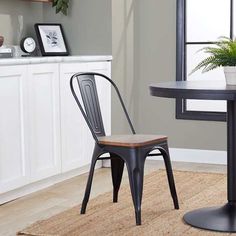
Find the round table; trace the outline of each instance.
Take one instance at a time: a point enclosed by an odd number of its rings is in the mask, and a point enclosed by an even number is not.
[[[228,201],[225,205],[218,207],[208,207],[191,211],[184,215],[184,221],[190,225],[198,228],[216,231],[231,232],[236,232],[236,121],[235,123],[236,115],[236,86],[227,86],[224,82],[206,81],[179,81],[175,82],[169,82],[154,84],[150,86],[150,92],[152,96],[171,98],[199,99],[210,100],[227,100],[227,189]]]

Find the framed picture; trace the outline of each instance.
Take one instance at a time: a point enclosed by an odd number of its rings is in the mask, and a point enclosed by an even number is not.
[[[35,24],[35,29],[39,44],[42,55],[43,56],[65,56],[69,55],[69,53],[64,34],[61,24]]]

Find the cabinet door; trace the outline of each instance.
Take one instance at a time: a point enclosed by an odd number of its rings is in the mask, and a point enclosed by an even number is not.
[[[31,175],[32,181],[38,180],[57,174],[61,172],[60,139],[59,94],[59,68],[58,64],[41,64],[37,65],[28,65],[28,81],[29,97],[28,101],[29,111],[29,154],[31,162]]]
[[[27,124],[27,118],[25,105],[27,99],[26,94],[26,84],[27,70],[25,66],[0,66],[0,106],[1,110],[0,121],[0,193],[6,192],[24,185],[30,182],[29,164],[27,142],[27,133],[25,128]]]
[[[88,128],[80,111],[75,102],[70,90],[69,82],[72,75],[78,72],[97,72],[105,74],[110,77],[110,62],[89,62],[87,63],[63,63],[61,66],[60,90],[61,98],[61,125],[62,159],[62,168],[63,172],[90,164],[93,150],[94,146],[94,140]],[[104,85],[104,82],[98,82],[97,84],[99,97],[101,104],[101,108],[105,127],[108,133],[110,133],[110,85]]]

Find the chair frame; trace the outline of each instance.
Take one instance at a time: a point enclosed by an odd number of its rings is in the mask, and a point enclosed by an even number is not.
[[[144,167],[145,161],[148,156],[163,156],[170,190],[175,209],[179,209],[178,199],[175,186],[174,178],[172,170],[168,146],[167,141],[155,144],[138,147],[128,147],[105,145],[101,145],[99,142],[99,137],[105,136],[101,114],[99,101],[98,100],[96,85],[95,80],[95,76],[98,76],[110,82],[117,94],[123,110],[130,127],[132,134],[136,134],[136,133],[123,101],[119,91],[115,83],[108,77],[99,73],[87,73],[77,73],[72,76],[70,80],[70,86],[72,94],[89,128],[95,141],[95,145],[92,158],[89,174],[81,210],[81,214],[85,214],[87,205],[89,199],[95,166],[98,160],[111,160],[111,168],[113,187],[113,202],[118,202],[118,194],[123,174],[124,164],[126,164],[128,172],[131,192],[135,211],[136,225],[141,225],[141,207],[143,188]],[[77,80],[85,110],[82,106],[74,89],[74,80]],[[97,122],[96,124],[89,119],[88,114],[92,115]],[[88,110],[91,100],[97,113],[92,109]],[[111,157],[101,157],[104,153],[109,153]],[[155,150],[159,150],[161,153],[149,153]],[[90,86],[90,92],[86,91],[86,87]],[[91,88],[95,92],[91,94]],[[97,132],[94,131],[97,127]]]

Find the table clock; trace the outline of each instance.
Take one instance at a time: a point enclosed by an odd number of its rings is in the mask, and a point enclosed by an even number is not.
[[[31,37],[26,37],[22,39],[20,43],[21,50],[29,55],[30,55],[35,52],[36,47],[36,43],[34,39]]]

